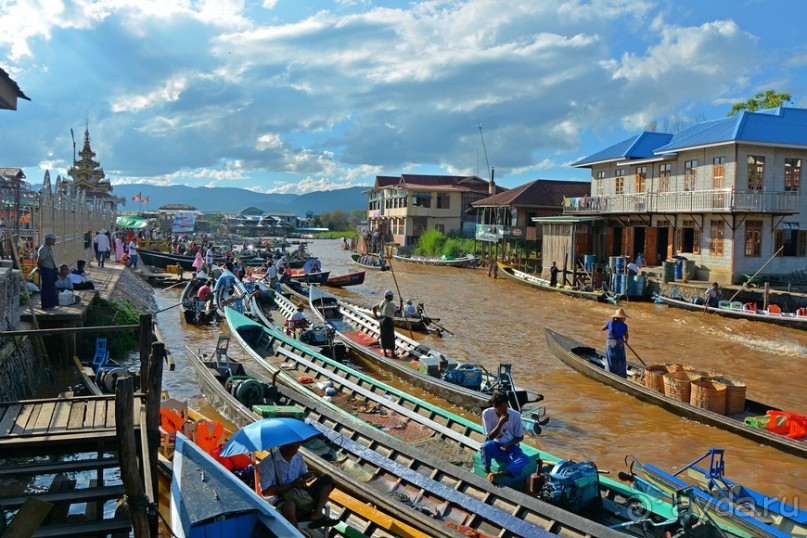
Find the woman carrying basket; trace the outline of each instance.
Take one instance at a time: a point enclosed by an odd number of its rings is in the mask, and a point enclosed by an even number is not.
[[[606,355],[606,359],[605,370],[625,378],[627,378],[625,345],[629,340],[628,327],[624,320],[628,317],[622,308],[618,308],[614,313],[611,320],[606,323],[600,330],[607,330]]]

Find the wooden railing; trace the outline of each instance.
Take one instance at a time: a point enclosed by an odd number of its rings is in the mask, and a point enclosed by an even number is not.
[[[798,212],[799,202],[799,192],[749,191],[743,191],[731,189],[720,189],[716,190],[640,193],[633,194],[611,195],[564,199],[564,214],[602,214],[625,213],[678,213],[682,212],[697,213],[731,213],[736,212],[789,214]]]

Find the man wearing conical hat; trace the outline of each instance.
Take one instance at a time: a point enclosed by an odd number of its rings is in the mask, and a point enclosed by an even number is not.
[[[628,327],[624,320],[628,317],[622,308],[618,308],[614,313],[611,320],[604,325],[601,330],[607,331],[606,352],[606,361],[605,370],[625,378],[627,378],[625,345],[628,341],[629,336],[628,331]]]

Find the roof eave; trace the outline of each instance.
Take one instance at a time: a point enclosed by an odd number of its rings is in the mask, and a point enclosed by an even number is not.
[[[673,159],[677,157],[677,153],[670,153],[668,152],[664,154],[657,157],[654,157],[642,159],[637,159],[629,161],[623,161],[615,163],[618,166],[629,166],[641,164],[647,164],[651,163],[660,162]]]

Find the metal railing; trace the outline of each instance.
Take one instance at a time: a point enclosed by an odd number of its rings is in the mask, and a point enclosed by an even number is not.
[[[716,189],[718,190],[639,193],[575,198],[564,198],[563,214],[653,213],[677,213],[681,212],[728,213],[737,212],[760,213],[797,213],[799,209],[799,192],[747,191],[731,189]]]

